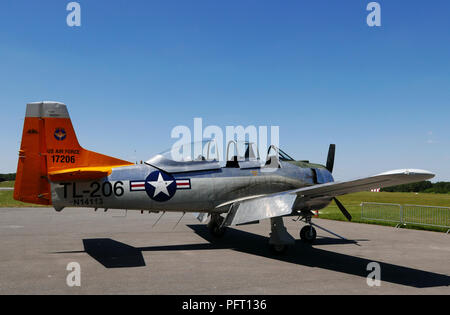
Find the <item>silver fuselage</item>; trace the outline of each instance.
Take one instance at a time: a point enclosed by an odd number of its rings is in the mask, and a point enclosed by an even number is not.
[[[79,207],[159,211],[212,212],[226,212],[229,208],[220,206],[231,201],[252,196],[269,194],[333,181],[332,175],[325,168],[305,168],[286,162],[280,162],[280,168],[267,168],[263,167],[245,168],[229,168],[225,167],[209,170],[175,172],[169,175],[178,183],[190,183],[186,190],[177,188],[171,195],[170,199],[162,201],[155,200],[149,192],[143,189],[135,189],[138,185],[132,187],[131,183],[143,182],[152,172],[164,172],[150,165],[144,164],[114,168],[108,177],[95,181],[60,182],[51,184],[52,192],[52,204],[57,210],[66,207]],[[305,203],[294,205],[294,210],[320,209],[328,205],[331,200],[330,198],[316,198],[313,204]],[[145,187],[144,183],[141,187]]]

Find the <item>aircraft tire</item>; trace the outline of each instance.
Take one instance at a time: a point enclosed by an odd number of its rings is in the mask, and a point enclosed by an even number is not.
[[[285,254],[288,249],[289,246],[285,244],[269,244],[269,248],[271,253],[275,255],[281,255]]]
[[[216,238],[222,238],[224,235],[226,231],[226,228],[221,226],[223,219],[223,218],[219,216],[220,219],[211,219],[211,220],[208,224],[208,228],[212,236],[213,236]]]
[[[300,236],[301,240],[307,243],[312,243],[316,240],[317,234],[317,233],[314,227],[309,225],[307,225],[302,228],[300,232]]]

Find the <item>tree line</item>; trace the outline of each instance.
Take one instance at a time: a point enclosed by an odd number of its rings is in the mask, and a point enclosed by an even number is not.
[[[0,174],[0,182],[7,181],[14,181],[16,176],[16,174],[14,173],[11,173],[7,174]]]
[[[442,182],[432,183],[429,181],[418,182],[414,183],[395,186],[380,189],[381,191],[390,192],[411,192],[434,193],[450,193],[450,182]]]

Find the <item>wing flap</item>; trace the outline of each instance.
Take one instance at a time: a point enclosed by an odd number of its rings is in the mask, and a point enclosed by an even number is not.
[[[247,200],[239,201],[232,204],[224,222],[224,226],[228,226],[242,224],[280,216],[287,215],[292,213],[292,207],[297,197],[295,194],[289,194],[281,193]]]

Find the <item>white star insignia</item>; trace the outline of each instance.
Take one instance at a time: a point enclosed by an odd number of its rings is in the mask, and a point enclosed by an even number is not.
[[[167,189],[168,186],[174,182],[172,181],[165,181],[162,176],[161,173],[159,173],[157,181],[151,181],[153,182],[148,181],[149,184],[155,188],[154,195],[153,197],[155,197],[161,192],[167,195],[167,196],[171,196],[170,195]]]

